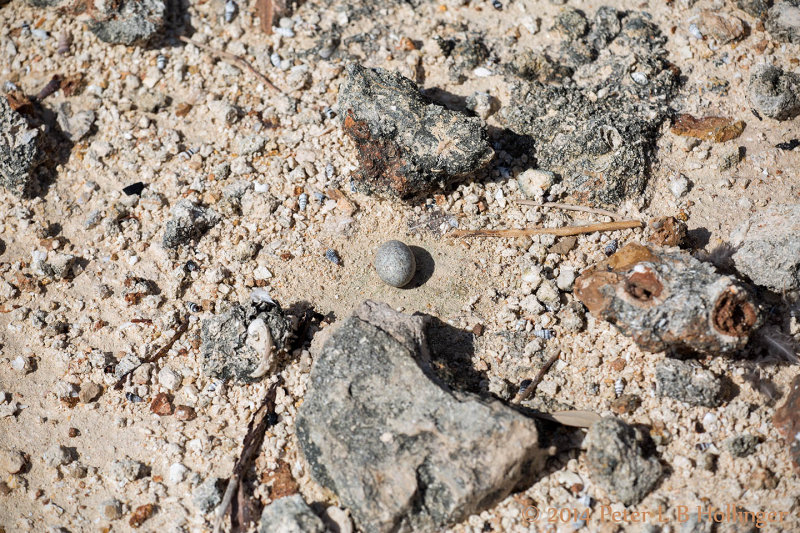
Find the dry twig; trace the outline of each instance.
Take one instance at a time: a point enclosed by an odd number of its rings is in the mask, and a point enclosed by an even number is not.
[[[274,10],[273,0],[257,0],[256,5],[256,13],[260,20],[260,29],[268,35],[272,34],[272,29]]]
[[[451,231],[448,235],[451,237],[489,237],[512,238],[530,236],[535,235],[548,234],[559,236],[569,236],[597,232],[614,231],[616,230],[643,227],[643,222],[636,220],[622,220],[613,222],[592,224],[580,226],[570,226],[558,228],[534,228],[518,229],[496,230],[457,230]]]
[[[267,87],[276,92],[281,93],[283,92],[276,86],[263,74],[255,69],[251,64],[241,57],[227,52],[216,49],[199,42],[195,41],[184,36],[180,36],[179,39],[187,44],[191,44],[212,54],[221,59],[225,60],[250,71],[263,82],[265,83]]]
[[[516,203],[529,206],[567,210],[584,212],[607,216],[616,219],[622,219],[621,215],[612,211],[602,209],[561,203],[547,202],[540,203],[532,200],[517,200]]]
[[[539,371],[534,379],[528,387],[518,393],[513,403],[520,403],[530,397],[534,392],[543,379],[546,374],[552,366],[558,359],[561,353],[561,350],[556,349],[554,354],[548,359]]]
[[[263,441],[264,435],[268,427],[274,423],[275,404],[277,389],[282,383],[282,378],[279,376],[275,383],[271,385],[261,405],[252,417],[248,426],[248,430],[243,442],[243,448],[241,454],[234,467],[222,500],[218,508],[214,529],[214,533],[219,533],[222,527],[222,523],[235,493],[239,493],[239,501],[243,498],[243,492],[239,490],[239,486],[252,463]],[[239,524],[240,528],[244,528],[247,524]]]

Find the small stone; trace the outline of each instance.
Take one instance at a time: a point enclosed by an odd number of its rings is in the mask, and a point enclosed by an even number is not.
[[[772,0],[737,0],[737,6],[750,15],[758,19],[765,19],[772,4]]]
[[[33,365],[30,357],[19,356],[11,361],[11,366],[15,371],[20,372],[26,374],[30,373],[33,369]]]
[[[554,281],[550,280],[544,280],[542,283],[536,293],[537,299],[549,309],[547,310],[558,311],[560,308],[560,294]]]
[[[619,415],[631,414],[636,410],[641,403],[641,399],[637,396],[628,394],[623,394],[614,400],[613,400],[610,407],[613,412]]]
[[[348,511],[337,506],[333,505],[326,508],[325,512],[323,514],[322,519],[326,526],[328,531],[331,531],[339,533],[354,533],[353,524]]]
[[[751,279],[754,283],[779,292],[796,290],[800,288],[800,204],[781,205],[773,204],[754,215],[733,232],[730,239],[731,245],[738,248],[732,257],[737,270]]]
[[[656,387],[659,396],[670,398],[693,405],[711,407],[717,407],[723,403],[725,390],[724,383],[716,374],[685,361],[668,358],[658,364],[655,371]]]
[[[58,113],[57,120],[62,133],[72,142],[78,142],[88,135],[95,121],[96,117],[95,112],[91,110],[85,110],[73,114],[69,102],[64,102],[58,108]]]
[[[113,461],[109,466],[109,475],[112,481],[120,485],[124,485],[128,483],[139,479],[145,476],[147,469],[144,464],[131,458],[126,456],[125,458]]]
[[[154,398],[152,402],[150,407],[152,412],[160,416],[166,416],[171,415],[173,411],[173,407],[169,397],[166,393],[158,393]]]
[[[675,119],[675,121],[670,131],[676,135],[693,137],[698,139],[711,141],[719,143],[725,142],[739,137],[744,130],[745,126],[744,121],[723,117],[711,116],[696,118],[687,114],[679,114]]]
[[[558,276],[556,280],[556,285],[561,291],[568,292],[572,291],[573,285],[576,278],[576,275],[574,270],[570,268],[561,268]]]
[[[625,505],[634,505],[640,502],[655,486],[662,474],[662,467],[657,457],[647,454],[643,441],[643,437],[631,426],[614,417],[609,417],[592,424],[582,445],[587,449],[587,461],[593,481]]]
[[[92,17],[88,27],[98,38],[107,43],[122,44],[129,46],[136,44],[144,44],[156,35],[160,34],[165,24],[167,9],[165,3],[159,0],[122,0],[118,2],[97,3],[91,11]]]
[[[748,434],[743,434],[732,437],[726,440],[723,445],[729,452],[733,456],[741,458],[748,456],[754,453],[758,444],[760,443],[760,439],[754,435]]]
[[[412,279],[416,271],[416,262],[414,254],[410,248],[402,242],[397,240],[391,240],[383,244],[379,247],[375,256],[374,265],[377,272],[382,281],[391,286],[396,287],[402,287],[408,284]]]
[[[739,146],[734,146],[723,149],[719,157],[719,166],[720,170],[728,170],[738,165],[741,159],[741,150]]]
[[[211,477],[205,481],[194,489],[192,493],[192,500],[195,506],[203,513],[207,513],[214,509],[222,500],[221,478]]]
[[[188,471],[187,467],[180,463],[175,463],[170,466],[168,478],[171,484],[175,485],[180,483],[185,480]]]
[[[772,37],[780,41],[792,43],[796,44],[800,44],[800,0],[785,0],[776,2],[768,12],[765,27]]]
[[[33,171],[43,160],[43,153],[40,147],[42,136],[40,130],[29,127],[27,120],[19,113],[10,106],[6,96],[0,93],[0,129],[3,133],[0,137],[0,184],[13,193],[19,196],[23,196],[29,194],[34,181]]]
[[[561,310],[558,315],[560,325],[568,332],[577,333],[583,330],[586,324],[584,307],[578,302],[573,301]]]
[[[684,175],[680,174],[670,180],[669,184],[669,188],[672,194],[677,198],[684,196],[687,192],[689,188],[689,181]]]
[[[60,445],[53,445],[47,449],[43,455],[43,458],[46,464],[51,467],[56,467],[68,464],[74,460],[71,452],[67,447]]]
[[[74,427],[70,427],[68,431],[68,435],[70,438],[74,438],[80,435],[80,431],[76,428]]]
[[[85,382],[81,384],[80,391],[78,395],[80,402],[86,404],[91,402],[97,398],[102,392],[102,387],[96,383],[90,382]]]
[[[142,526],[145,521],[150,518],[155,510],[154,504],[148,503],[149,504],[142,505],[136,508],[132,514],[129,522],[130,526],[134,528],[138,528]]]
[[[258,533],[324,533],[326,529],[322,521],[305,502],[300,494],[294,494],[277,500],[266,506],[262,513]]]
[[[561,238],[554,244],[547,249],[547,253],[552,253],[560,255],[566,255],[577,246],[577,237],[573,236],[567,236]]]
[[[556,181],[555,173],[540,169],[528,169],[517,175],[517,183],[520,190],[526,198],[532,199],[538,201],[542,201],[545,196]]]
[[[25,456],[19,451],[11,449],[0,448],[0,472],[11,474],[19,473],[24,467],[26,463]]]
[[[788,72],[777,66],[762,64],[755,68],[751,74],[748,88],[750,101],[757,111],[763,115],[778,120],[788,120],[800,115],[800,74]]]
[[[164,367],[159,372],[157,376],[158,378],[158,382],[161,386],[170,391],[174,391],[178,389],[182,382],[182,377],[180,373],[168,367]]]
[[[194,408],[184,405],[178,405],[175,410],[175,419],[182,421],[190,421],[196,419],[196,414]]]
[[[181,245],[185,245],[197,240],[220,220],[220,216],[212,210],[198,205],[190,200],[185,199],[178,202],[171,210],[172,217],[166,224],[161,246],[167,249],[176,249]]]
[[[71,254],[63,253],[52,250],[48,252],[34,252],[31,267],[38,276],[57,281],[70,277],[72,268],[76,262],[78,258]]]
[[[738,17],[715,11],[705,10],[700,13],[698,27],[703,35],[707,35],[711,37],[719,44],[725,44],[741,38],[744,34],[744,23]]]
[[[465,103],[467,108],[475,113],[476,115],[485,120],[495,112],[497,108],[497,100],[487,92],[475,92],[467,98]]]
[[[115,499],[111,499],[105,501],[101,503],[99,508],[100,512],[106,520],[112,521],[121,518],[123,513],[123,504],[119,500]]]
[[[347,68],[347,77],[339,89],[339,105],[345,131],[357,145],[360,168],[354,179],[357,188],[365,193],[391,196],[406,199],[435,191],[450,183],[464,178],[485,167],[494,156],[483,121],[435,104],[422,95],[414,82],[396,73],[350,64]]]
[[[680,246],[686,237],[688,226],[683,222],[672,216],[666,217],[658,217],[651,220],[648,224],[650,232],[648,237],[648,241],[659,246]]]

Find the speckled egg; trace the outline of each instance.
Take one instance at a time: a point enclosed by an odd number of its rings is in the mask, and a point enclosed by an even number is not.
[[[391,286],[396,287],[402,287],[408,284],[414,276],[416,269],[416,264],[415,257],[411,249],[407,245],[400,241],[396,240],[392,240],[386,242],[379,247],[376,254],[374,264],[377,272],[382,281]]]

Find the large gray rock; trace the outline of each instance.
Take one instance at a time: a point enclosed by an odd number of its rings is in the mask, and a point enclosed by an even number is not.
[[[217,223],[221,217],[211,209],[198,205],[189,199],[179,200],[171,210],[172,217],[165,225],[165,229],[162,240],[162,246],[167,249],[175,249],[182,245],[189,244],[200,239],[202,235]]]
[[[271,300],[260,300],[256,299],[243,305],[236,304],[227,311],[218,316],[204,320],[201,327],[203,370],[210,377],[242,383],[248,383],[256,381],[267,375],[273,366],[275,353],[283,349],[292,332],[290,320],[285,316],[279,304]]]
[[[102,8],[93,13],[89,28],[99,39],[108,43],[129,45],[144,44],[164,29],[167,9],[164,2],[160,0],[122,0],[118,2],[104,2]]]
[[[11,108],[5,96],[0,95],[0,184],[14,194],[22,196],[28,192],[34,180],[32,172],[42,159],[42,152],[40,148],[40,143],[42,136],[39,130],[31,128],[24,117]]]
[[[788,72],[778,67],[770,65],[761,65],[752,72],[749,83],[749,94],[752,105],[762,114],[778,120],[788,120],[800,114],[800,75]]]
[[[800,289],[800,204],[773,205],[754,215],[737,229],[731,237],[731,244],[738,248],[732,257],[736,268],[757,284],[779,292],[783,291]]]
[[[725,389],[723,381],[715,374],[684,360],[666,359],[657,365],[655,374],[657,389],[659,396],[672,398],[693,405],[712,407],[720,406],[723,401]]]
[[[634,428],[614,417],[608,417],[592,425],[582,445],[587,449],[587,460],[590,470],[591,479],[615,498],[626,505],[636,505],[654,488],[662,473],[662,467],[657,457],[648,455],[642,443],[642,438]]]
[[[429,531],[459,521],[503,498],[540,468],[545,454],[539,447],[535,422],[498,401],[446,389],[430,371],[425,316],[400,314],[385,304],[366,301],[331,335],[316,358],[304,403],[298,411],[296,428],[299,444],[314,479],[337,494],[344,505],[350,508],[357,527],[364,531]]]
[[[800,44],[800,0],[786,0],[777,2],[769,9],[765,23],[765,27],[772,37],[780,41]]]
[[[339,91],[339,106],[345,130],[357,145],[360,168],[356,178],[356,186],[364,192],[397,197],[405,199],[431,192],[449,183],[467,176],[486,166],[495,153],[489,144],[484,122],[480,119],[449,110],[432,102],[423,96],[413,82],[397,73],[350,64],[347,68],[347,77]]]
[[[259,533],[325,533],[325,527],[322,521],[310,508],[299,493],[294,495],[281,498],[266,506],[263,511],[260,522]]]

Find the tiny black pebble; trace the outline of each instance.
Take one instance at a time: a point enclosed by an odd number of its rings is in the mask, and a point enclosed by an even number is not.
[[[188,271],[191,272],[197,271],[199,267],[198,267],[197,263],[192,260],[188,260],[190,261],[187,261],[185,266]]]
[[[492,3],[493,7],[497,10],[502,10],[503,6],[503,4],[498,0],[493,0]]]
[[[127,400],[133,403],[137,403],[144,402],[142,398],[136,394],[129,392],[125,395],[127,399]]]
[[[125,194],[129,196],[134,195],[140,195],[146,185],[142,182],[137,182],[123,188],[122,190]]]
[[[278,415],[273,412],[269,412],[267,416],[267,421],[269,426],[271,426],[277,424],[278,420]]]
[[[800,146],[800,139],[792,139],[786,142],[777,143],[776,147],[782,150],[789,151],[793,150],[799,146]]]

